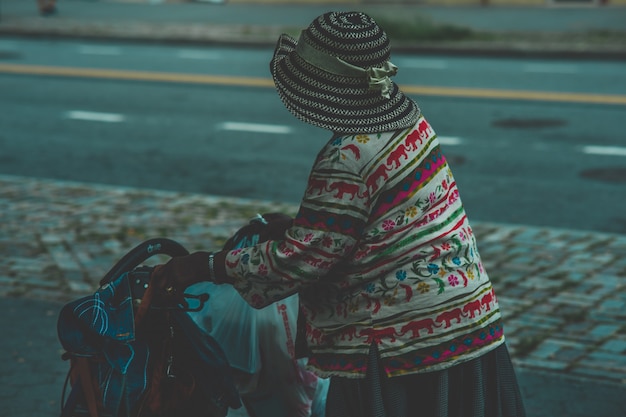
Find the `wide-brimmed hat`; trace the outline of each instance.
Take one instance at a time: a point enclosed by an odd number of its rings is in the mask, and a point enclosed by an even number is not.
[[[401,92],[391,78],[397,71],[397,67],[390,62],[390,42],[384,30],[369,16],[360,12],[328,12],[316,18],[301,34],[298,40],[286,34],[280,36],[270,64],[271,72],[280,97],[287,109],[298,118],[313,125],[339,133],[369,133],[391,131],[412,126],[417,121],[420,111],[416,103]]]

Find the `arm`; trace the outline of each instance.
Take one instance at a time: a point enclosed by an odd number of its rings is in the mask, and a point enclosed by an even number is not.
[[[226,253],[224,268],[229,281],[253,307],[259,308],[286,297],[309,285],[313,285],[328,275],[330,271],[349,256],[360,238],[369,213],[366,187],[358,172],[358,168],[338,156],[339,143],[336,147],[331,144],[321,153],[310,174],[305,194],[293,225],[286,232],[282,240],[271,240],[257,245]]]

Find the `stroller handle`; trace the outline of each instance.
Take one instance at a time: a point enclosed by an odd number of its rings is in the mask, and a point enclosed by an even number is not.
[[[138,266],[143,262],[153,256],[161,254],[167,255],[171,257],[184,256],[189,254],[188,250],[179,243],[171,239],[159,237],[150,239],[143,242],[132,249],[115,264],[100,281],[100,286],[107,284],[113,279],[123,273],[128,272]]]

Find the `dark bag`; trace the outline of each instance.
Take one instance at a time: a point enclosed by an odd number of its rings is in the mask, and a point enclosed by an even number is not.
[[[240,408],[241,403],[226,356],[217,342],[197,326],[187,312],[201,309],[209,295],[189,296],[195,298],[196,308],[169,303],[167,297],[160,297],[152,293],[150,282],[153,267],[137,266],[154,255],[184,256],[188,254],[187,250],[175,241],[159,238],[143,242],[122,258],[101,280],[99,289],[92,295],[75,300],[65,305],[60,312],[57,325],[59,340],[66,351],[62,357],[71,363],[63,393],[61,417],[197,417],[226,417],[229,408]],[[68,384],[71,391],[66,395]]]

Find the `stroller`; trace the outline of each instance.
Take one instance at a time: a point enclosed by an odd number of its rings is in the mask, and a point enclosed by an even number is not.
[[[123,257],[101,280],[99,289],[93,294],[70,302],[61,309],[57,324],[58,337],[65,351],[62,358],[71,364],[63,389],[61,417],[225,417],[230,409],[241,408],[241,402],[228,361],[220,345],[210,336],[201,330],[189,316],[189,312],[201,309],[208,299],[208,294],[188,296],[198,304],[194,307],[179,304],[153,293],[150,283],[152,267],[139,265],[156,254],[175,256],[187,255],[187,250],[175,241],[159,238],[143,242]]]
[[[294,339],[297,331],[298,301],[297,294],[260,310],[252,309],[231,286],[200,283],[187,289],[186,305],[174,304],[168,299],[151,294],[149,282],[153,267],[139,265],[154,255],[183,256],[189,253],[182,245],[169,239],[157,238],[141,243],[122,258],[101,280],[101,287],[92,295],[73,301],[62,308],[58,321],[58,336],[65,351],[63,358],[71,363],[63,393],[61,417],[197,417],[225,417],[230,409],[244,407],[250,417],[323,417],[328,382],[305,370],[303,359],[295,359]],[[225,245],[225,249],[249,246],[268,238],[263,217],[259,215],[235,234]]]

